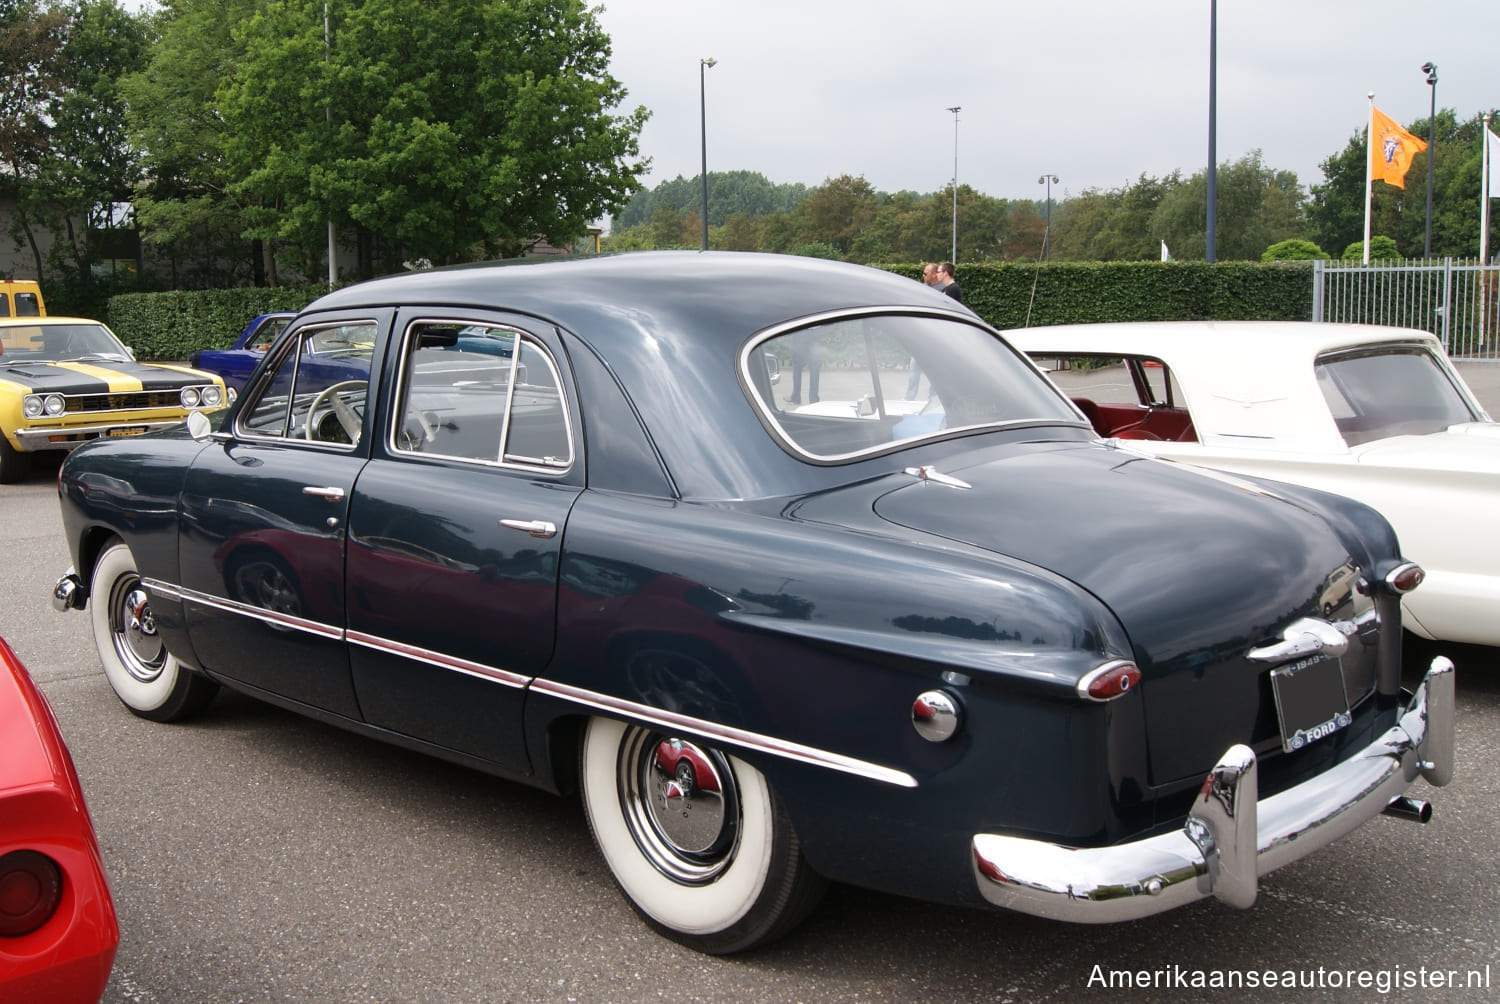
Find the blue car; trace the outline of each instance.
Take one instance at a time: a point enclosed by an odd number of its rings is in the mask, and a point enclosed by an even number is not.
[[[1251,907],[1261,875],[1313,852],[1381,813],[1418,821],[1431,813],[1407,788],[1449,782],[1454,761],[1454,667],[1441,656],[1403,688],[1400,598],[1423,578],[1378,512],[1337,495],[1157,461],[1098,434],[1028,359],[962,304],[888,271],[779,254],[649,252],[405,274],[337,290],[307,306],[273,345],[233,406],[172,431],[79,446],[60,469],[61,520],[74,564],[53,587],[57,609],[86,609],[106,678],[130,713],[161,722],[191,716],[224,686],[352,731],[580,799],[599,852],[627,899],[653,929],[705,953],[734,953],[787,933],[832,880],[925,899],[1083,922],[1130,921],[1206,898]],[[925,397],[905,398],[912,359],[924,374]],[[333,356],[347,368],[339,378],[312,365]]]
[[[274,312],[257,315],[244,327],[231,349],[201,349],[191,356],[190,365],[197,369],[219,374],[227,387],[238,394],[267,350],[295,315],[295,312]]]

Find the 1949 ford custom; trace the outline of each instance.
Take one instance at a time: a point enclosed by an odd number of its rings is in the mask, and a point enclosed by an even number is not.
[[[736,952],[783,934],[812,908],[828,879],[929,899],[1091,922],[1133,919],[1210,896],[1247,908],[1263,873],[1318,849],[1382,811],[1423,819],[1431,810],[1405,794],[1419,776],[1444,785],[1453,765],[1453,666],[1439,657],[1412,693],[1401,689],[1400,597],[1422,579],[1379,514],[1339,496],[1168,465],[1102,440],[1029,361],[961,305],[905,278],[864,268],[779,255],[653,253],[412,273],[333,292],[291,322],[229,409],[174,431],[80,447],[64,463],[58,487],[73,565],[53,592],[58,609],[88,609],[107,679],[130,711],[165,722],[200,710],[221,684],[340,726],[559,792],[579,791],[598,847],[629,902],[660,932],[708,953]],[[298,362],[330,339],[344,347],[339,377]],[[913,360],[923,378],[905,394]]]

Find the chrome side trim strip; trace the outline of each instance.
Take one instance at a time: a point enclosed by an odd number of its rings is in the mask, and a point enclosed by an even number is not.
[[[300,631],[331,640],[342,640],[345,634],[342,628],[219,597],[152,579],[143,578],[142,583],[151,593],[196,603],[227,612],[247,616],[271,625]]]
[[[723,743],[887,784],[909,788],[917,787],[917,780],[906,772],[785,740],[715,723],[557,682],[538,679],[531,684],[531,690],[599,710],[626,716],[670,729],[681,729]]]
[[[414,646],[350,630],[345,633],[349,642],[384,654],[390,654],[410,659],[436,667],[461,673],[514,688],[525,688],[533,679],[528,676],[477,663]]]

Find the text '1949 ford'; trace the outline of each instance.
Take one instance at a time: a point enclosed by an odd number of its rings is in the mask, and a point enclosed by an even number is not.
[[[342,289],[309,305],[270,348],[233,407],[169,432],[78,447],[62,466],[58,492],[74,567],[57,582],[54,605],[88,611],[107,679],[130,711],[163,722],[199,711],[221,685],[368,735],[559,792],[579,791],[599,850],[625,896],[652,927],[703,952],[733,953],[783,934],[810,911],[830,879],[925,899],[1091,923],[1135,919],[1208,897],[1250,907],[1262,874],[1316,850],[1383,811],[1421,818],[1431,810],[1405,793],[1418,778],[1445,785],[1453,765],[1453,665],[1439,657],[1411,691],[1402,688],[1400,598],[1422,579],[1376,511],[1335,495],[1166,464],[1101,439],[1028,359],[956,301],[889,272],[784,255],[649,253],[413,273]],[[337,345],[340,371],[298,363]]]

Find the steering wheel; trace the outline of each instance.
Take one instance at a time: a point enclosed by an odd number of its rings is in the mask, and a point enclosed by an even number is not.
[[[423,444],[435,442],[437,429],[433,422],[415,405],[407,403],[400,436],[400,447],[415,452],[420,452],[423,448]]]
[[[322,407],[326,404],[348,437],[351,444],[357,444],[361,429],[361,420],[340,395],[346,391],[367,388],[369,382],[362,380],[347,380],[330,385],[318,393],[309,407],[307,422],[304,431],[304,438],[310,441],[318,441],[315,431],[319,423],[314,422],[314,418]]]

